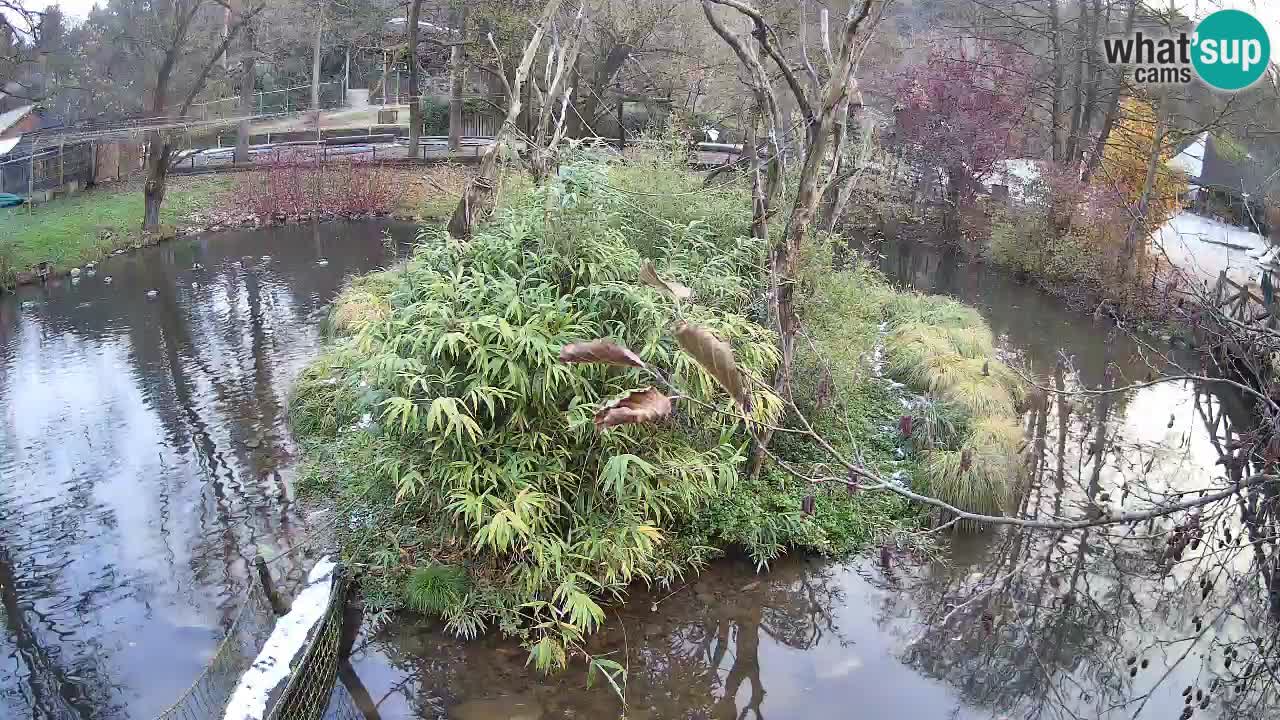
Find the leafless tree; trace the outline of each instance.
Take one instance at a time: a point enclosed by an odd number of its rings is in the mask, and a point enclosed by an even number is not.
[[[772,175],[782,173],[781,140],[791,134],[782,117],[778,92],[773,86],[760,55],[766,56],[780,73],[801,116],[803,141],[795,199],[783,231],[771,240],[769,252],[772,317],[780,339],[782,360],[774,387],[786,396],[794,361],[798,321],[793,303],[800,251],[814,232],[819,204],[838,176],[831,171],[832,157],[841,155],[846,138],[845,126],[850,96],[854,90],[856,67],[865,43],[858,33],[871,16],[874,0],[852,4],[840,27],[834,49],[829,33],[824,32],[821,41],[827,62],[825,82],[814,72],[807,87],[780,48],[779,35],[758,9],[744,0],[703,0],[704,13],[712,26],[747,69],[760,114],[766,118],[768,138],[765,162],[753,161],[753,235],[769,238],[767,223],[779,196],[780,184]],[[712,5],[730,8],[750,24],[750,39],[728,31],[717,18]],[[752,475],[758,474],[770,436],[768,432],[760,437],[752,458]],[[764,164],[766,179],[759,178]]]
[[[516,125],[522,109],[522,92],[535,59],[541,48],[544,36],[563,0],[548,0],[541,15],[534,25],[532,35],[525,46],[521,59],[510,81],[500,65],[498,74],[505,88],[507,107],[505,119],[482,159],[478,173],[468,183],[448,225],[449,235],[461,239],[470,238],[475,226],[491,215],[495,207],[498,188],[499,156],[504,144],[516,135]],[[488,39],[496,55],[501,54],[491,34]]]
[[[156,117],[180,118],[185,116],[208,81],[211,72],[247,23],[264,8],[262,3],[234,11],[223,37],[205,57],[195,59],[198,64],[191,66],[189,55],[198,23],[204,11],[233,8],[213,0],[165,0],[151,5],[147,57],[155,62],[155,80],[149,89],[151,114]],[[150,130],[146,136],[146,153],[143,230],[151,233],[159,230],[161,210],[174,149],[173,136],[166,130]],[[175,94],[183,99],[175,105],[171,102]]]

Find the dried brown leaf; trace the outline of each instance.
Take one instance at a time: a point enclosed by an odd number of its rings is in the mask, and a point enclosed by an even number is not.
[[[688,287],[673,281],[665,280],[659,276],[651,263],[646,260],[642,266],[639,277],[642,282],[656,289],[671,299],[681,301],[690,300],[693,296],[693,291]]]
[[[598,429],[611,427],[624,424],[636,424],[654,422],[670,415],[672,408],[671,400],[653,387],[632,391],[622,398],[613,401],[598,411],[594,417],[594,423]]]
[[[625,367],[644,368],[644,362],[633,352],[627,348],[605,339],[598,339],[587,342],[569,344],[562,347],[559,354],[559,361],[567,363],[601,363]]]
[[[731,347],[706,328],[683,322],[676,327],[675,334],[679,345],[697,361],[708,373],[712,375],[745,412],[751,409],[751,399],[742,375],[736,363]]]

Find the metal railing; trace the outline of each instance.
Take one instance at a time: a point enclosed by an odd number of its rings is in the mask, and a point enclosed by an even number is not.
[[[312,86],[308,84],[293,87],[255,92],[250,114],[254,116],[280,115],[317,109],[311,105]],[[193,104],[186,116],[200,120],[228,119],[246,115],[239,95]],[[319,109],[332,109],[345,106],[345,84],[341,81],[332,81],[320,84]]]

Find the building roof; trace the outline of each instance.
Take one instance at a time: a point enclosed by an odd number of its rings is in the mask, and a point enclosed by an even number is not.
[[[27,115],[34,110],[34,105],[26,105],[7,112],[0,113],[0,134],[17,123]]]
[[[1207,131],[1197,136],[1193,136],[1183,143],[1178,154],[1169,160],[1167,164],[1186,173],[1189,178],[1199,179],[1203,172],[1204,161],[1209,133]]]
[[[1205,144],[1202,171],[1193,180],[1198,185],[1227,191],[1247,197],[1258,197],[1280,188],[1280,174],[1276,173],[1277,159],[1280,155],[1280,148],[1274,148],[1265,143],[1253,143],[1248,146],[1237,140],[1209,134]]]

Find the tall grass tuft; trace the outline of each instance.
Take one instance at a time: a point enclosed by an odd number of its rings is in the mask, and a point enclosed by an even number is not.
[[[1018,407],[1025,400],[1025,386],[1020,377],[996,356],[994,338],[977,311],[946,298],[908,294],[897,297],[886,310],[894,327],[886,337],[887,369],[891,376],[928,395],[932,400],[923,412],[927,433],[917,444],[923,452],[923,474],[931,492],[938,498],[967,512],[1000,515],[1009,507],[1012,489],[1021,470],[1017,457],[1023,433],[1016,420]]]
[[[355,335],[370,324],[386,320],[391,312],[390,295],[399,282],[398,272],[403,270],[402,265],[392,269],[355,278],[348,282],[336,299],[326,323],[326,330],[341,335]]]
[[[469,581],[464,570],[455,566],[433,563],[413,570],[407,579],[404,593],[407,606],[416,611],[440,615],[445,613],[458,604],[462,603],[469,587]]]

